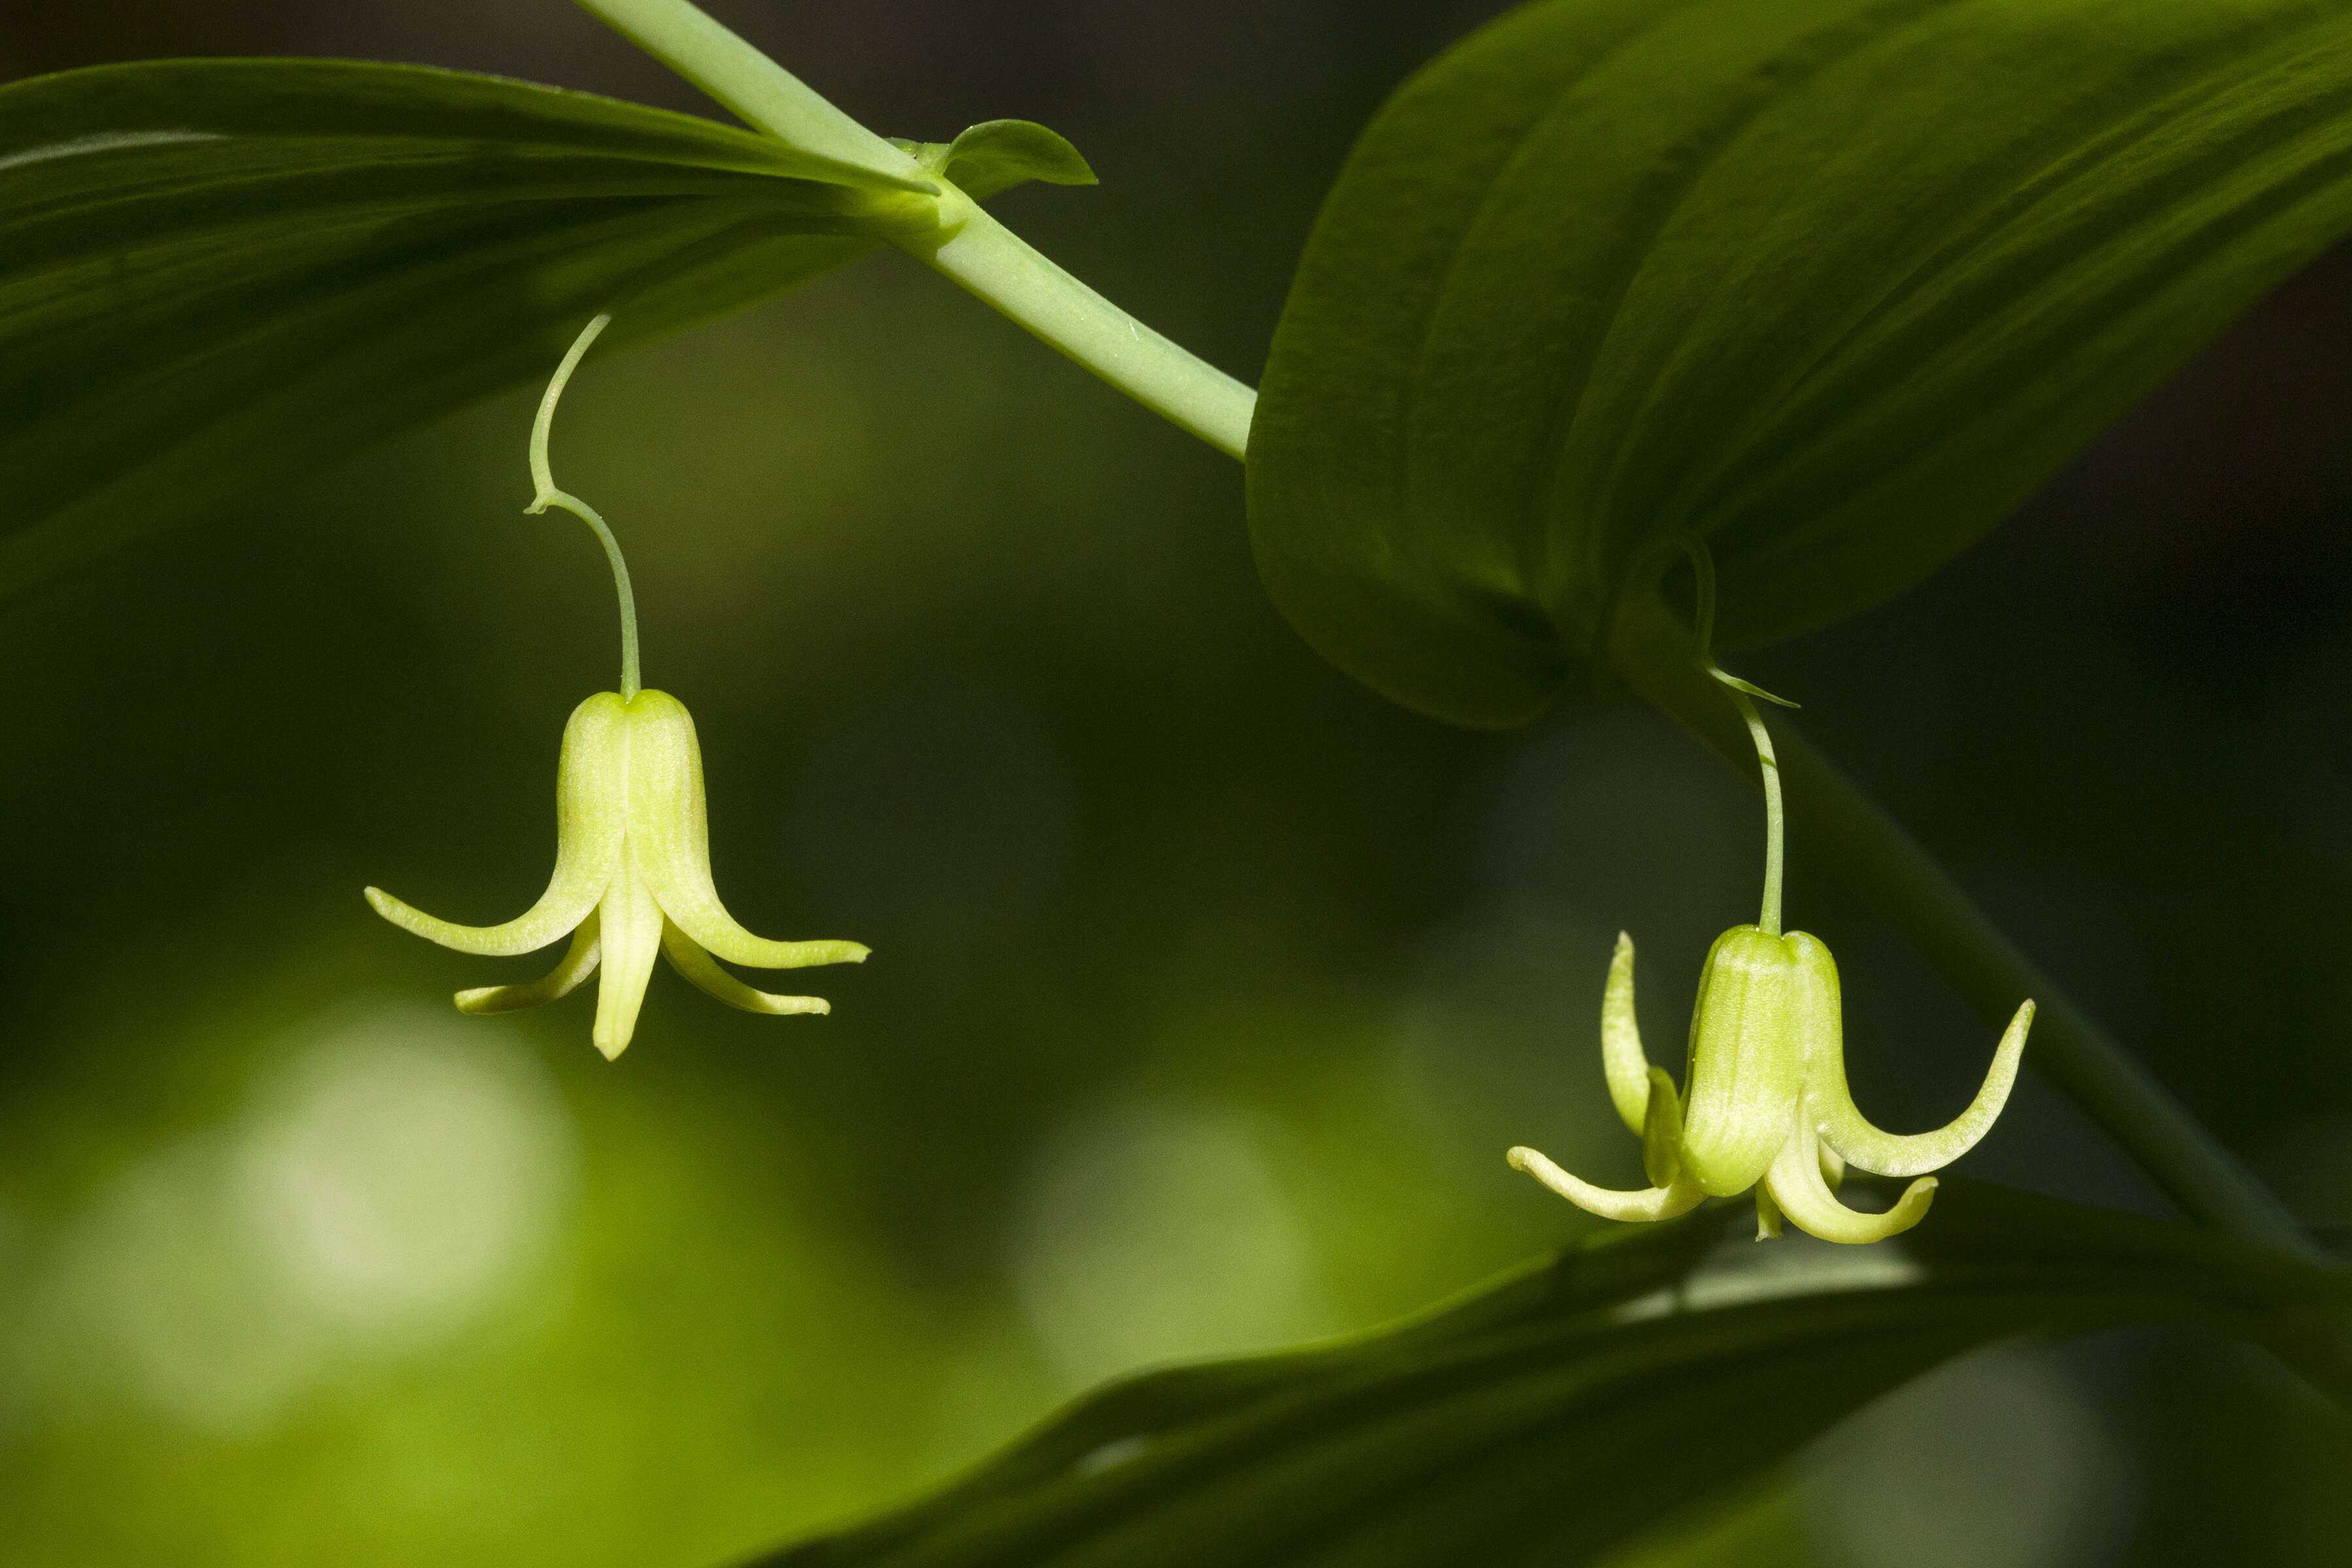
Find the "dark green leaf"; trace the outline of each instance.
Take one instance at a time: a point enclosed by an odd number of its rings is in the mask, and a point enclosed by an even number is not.
[[[1341,667],[1407,704],[1465,723],[1521,722],[1599,665],[1619,595],[1650,591],[1685,533],[1713,547],[1726,641],[1775,637],[1852,612],[1916,579],[1982,531],[2250,302],[2352,225],[2352,5],[2316,0],[1542,0],[1485,28],[1404,86],[1364,135],[1317,224],[1274,343],[1248,452],[1252,532],[1271,592],[1308,639]]]
[[[400,429],[550,370],[588,315],[616,310],[611,342],[646,338],[791,287],[857,254],[896,225],[932,222],[923,181],[896,182],[709,121],[576,93],[436,69],[336,61],[162,61],[67,73],[0,87],[0,592],[137,533],[204,513],[236,493],[316,469]]]
[[[1950,1183],[1927,1221],[1898,1242],[1850,1249],[1807,1242],[1754,1243],[1746,1205],[1728,1205],[1566,1254],[1405,1328],[1321,1350],[1164,1371],[1108,1386],[939,1494],[861,1528],[808,1542],[769,1560],[769,1568],[1449,1568],[1586,1561],[1656,1521],[1759,1472],[1863,1404],[1956,1353],[2007,1337],[2150,1321],[2189,1322],[2271,1344],[2342,1396],[2352,1395],[2348,1279],[2217,1237],[1993,1188]]]

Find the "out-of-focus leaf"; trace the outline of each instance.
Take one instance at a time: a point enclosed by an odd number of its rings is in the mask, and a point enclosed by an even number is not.
[[[2224,1238],[2000,1189],[1950,1183],[1926,1223],[1898,1241],[1862,1248],[1747,1240],[1752,1215],[1730,1205],[1565,1254],[1404,1328],[1324,1349],[1155,1373],[1098,1391],[945,1490],[872,1523],[782,1552],[765,1568],[1446,1568],[1580,1563],[1763,1468],[1869,1400],[1946,1359],[1990,1341],[2148,1321],[2189,1322],[2273,1345],[2342,1397],[2352,1394],[2345,1337],[2352,1320],[2352,1279]]]
[[[0,89],[0,592],[143,531],[203,513],[237,493],[320,468],[381,437],[515,383],[544,377],[589,314],[617,310],[612,342],[643,339],[791,287],[854,256],[897,226],[931,222],[928,181],[895,179],[693,117],[529,84],[424,68],[293,60],[145,62],[23,80]]]
[[[898,143],[915,156],[925,169],[943,175],[978,201],[1032,180],[1064,185],[1092,185],[1098,182],[1089,164],[1068,141],[1045,126],[1021,120],[996,120],[970,126],[950,143]]]
[[[1917,579],[1979,533],[2249,303],[2352,225],[2352,6],[2340,0],[1539,0],[1478,32],[1402,88],[1360,141],[1318,221],[1275,340],[1248,450],[1252,532],[1270,591],[1307,638],[1344,669],[1411,706],[1465,723],[1521,722],[1599,664],[1617,595],[1650,591],[1680,534],[1706,539],[1719,571],[1723,639],[1764,639],[1849,614]]]

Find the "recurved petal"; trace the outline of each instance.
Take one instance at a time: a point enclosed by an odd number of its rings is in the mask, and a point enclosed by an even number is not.
[[[1650,1088],[1642,1137],[1644,1173],[1655,1185],[1668,1186],[1680,1177],[1682,1167],[1683,1122],[1679,1101],[1673,1083],[1663,1068],[1649,1068]]]
[[[607,1060],[616,1058],[630,1042],[652,968],[661,945],[664,918],[656,902],[625,856],[599,908],[603,968],[593,1041]]]
[[[721,958],[755,968],[788,968],[865,960],[870,951],[859,943],[838,941],[775,942],[752,934],[731,917],[717,894],[710,867],[703,775],[694,725],[684,706],[667,694],[647,689],[628,703],[629,750],[627,853],[667,917],[700,947]]]
[[[597,969],[600,955],[599,916],[593,909],[575,932],[566,953],[551,972],[535,982],[459,991],[455,999],[458,1011],[470,1015],[494,1014],[527,1008],[562,997],[576,988]]]
[[[484,956],[512,956],[542,948],[576,929],[601,899],[619,860],[625,823],[626,761],[623,704],[615,693],[600,693],[582,702],[568,721],[559,763],[558,845],[556,864],[547,889],[530,910],[504,924],[477,928],[432,917],[376,888],[366,889],[366,898],[380,915],[404,930],[452,949]]]
[[[1613,1104],[1625,1125],[1639,1137],[1644,1131],[1652,1073],[1642,1045],[1634,1005],[1634,947],[1629,933],[1621,931],[1608,973],[1601,1012],[1601,1038],[1605,1076]]]
[[[1868,1121],[1853,1100],[1841,1058],[1837,1054],[1813,1060],[1809,1094],[1822,1142],[1844,1161],[1865,1171],[1886,1176],[1911,1176],[1943,1168],[1971,1149],[1990,1129],[2011,1094],[2034,1011],[2033,1002],[2022,1003],[2000,1042],[1986,1079],[1970,1105],[1955,1121],[1934,1131],[1906,1136],[1888,1133]]]
[[[1685,1175],[1668,1186],[1632,1192],[1598,1188],[1570,1174],[1536,1150],[1522,1146],[1510,1149],[1506,1158],[1514,1168],[1524,1172],[1581,1209],[1605,1218],[1622,1221],[1654,1221],[1673,1217],[1696,1206],[1706,1194]]]
[[[1893,1207],[1884,1214],[1867,1214],[1846,1207],[1831,1191],[1823,1178],[1816,1139],[1808,1126],[1799,1126],[1766,1175],[1759,1191],[1769,1197],[1788,1220],[1811,1235],[1836,1243],[1861,1244],[1885,1239],[1916,1226],[1927,1214],[1937,1184],[1932,1176],[1914,1181]]]
[[[531,910],[515,920],[496,926],[481,927],[462,925],[428,915],[377,888],[369,887],[364,895],[377,913],[400,928],[451,949],[482,956],[512,956],[543,948],[573,930],[583,916],[572,890],[567,888],[560,900],[552,887]],[[599,889],[589,889],[584,900],[592,908]]]
[[[830,1013],[829,1002],[820,997],[768,994],[752,988],[727,972],[672,922],[665,921],[662,942],[663,953],[680,974],[707,994],[730,1005],[749,1012],[775,1016]]]

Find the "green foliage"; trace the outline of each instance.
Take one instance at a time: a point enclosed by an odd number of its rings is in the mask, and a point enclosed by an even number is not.
[[[873,173],[692,117],[502,79],[431,69],[335,61],[162,61],[66,73],[0,88],[0,591],[131,535],[212,510],[229,497],[320,468],[379,438],[548,369],[591,312],[617,308],[616,339],[643,339],[793,286],[851,258],[894,227],[930,221],[920,183]],[[983,138],[991,191],[1017,182],[1027,166],[1068,172],[1040,149],[1039,135]]]
[[[1721,577],[1727,641],[1789,633],[1883,598],[1959,549],[2243,305],[2352,221],[2352,0],[1544,0],[1491,26],[1408,85],[1365,137],[1318,225],[1279,331],[1248,453],[1252,531],[1275,597],[1333,660],[1406,703],[1470,724],[1517,722],[1608,664],[1621,605],[1658,588],[1682,540],[1706,540]],[[932,234],[932,263],[1180,423],[1237,452],[1250,397],[984,223],[940,226],[927,174],[983,198],[1025,180],[1092,184],[1086,160],[1043,126],[1006,120],[860,162],[684,117],[514,82],[409,68],[280,60],[121,66],[0,89],[0,589],[122,537],[197,513],[546,369],[586,315],[617,309],[624,338],[643,338],[793,286],[880,241]],[[2213,1237],[1961,1184],[1903,1245],[1830,1258],[1746,1242],[1721,1209],[1566,1256],[1404,1330],[1318,1350],[1169,1371],[1111,1386],[933,1499],[772,1560],[782,1568],[1583,1562],[1756,1476],[1850,1412],[1923,1370],[1990,1340],[2162,1320],[2263,1343],[2340,1395],[2352,1391],[2347,1277]],[[804,121],[854,152],[864,132],[681,3],[608,4],[631,37],[684,27],[667,59],[770,95],[772,130]]]
[[[1904,1243],[1822,1255],[1760,1247],[1742,1236],[1748,1215],[1721,1207],[1560,1257],[1404,1329],[1323,1350],[1161,1371],[1093,1394],[950,1489],[877,1522],[778,1554],[767,1568],[1236,1567],[1265,1563],[1444,1568],[1461,1563],[1580,1563],[1763,1468],[1873,1398],[1962,1351],[2001,1339],[2142,1321],[2189,1322],[2272,1345],[2343,1396],[2352,1393],[2345,1335],[2352,1318],[2352,1279],[2230,1240],[2000,1189],[1958,1183]]]
[[[2352,6],[2323,0],[1541,0],[1487,26],[1412,79],[1365,133],[1319,217],[1273,346],[1249,449],[1251,526],[1265,582],[1301,632],[1340,667],[1404,703],[1467,724],[1519,723],[1601,665],[1614,605],[1658,581],[1678,533],[1705,539],[1720,571],[1723,639],[1759,640],[1835,619],[1911,584],[1979,533],[2261,293],[2352,225]]]

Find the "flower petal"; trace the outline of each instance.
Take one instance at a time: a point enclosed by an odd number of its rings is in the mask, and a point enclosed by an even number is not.
[[[660,946],[664,922],[659,906],[625,854],[599,910],[604,965],[592,1040],[608,1060],[616,1058],[630,1042],[650,974]]]
[[[1641,1042],[1635,1012],[1633,976],[1634,949],[1629,933],[1621,931],[1608,973],[1601,1012],[1601,1043],[1607,1083],[1617,1111],[1630,1131],[1640,1136],[1644,1131],[1652,1072]]]
[[[374,887],[366,889],[367,900],[379,914],[403,929],[449,948],[485,956],[510,956],[541,949],[577,928],[604,894],[620,856],[625,821],[626,753],[623,703],[615,693],[597,693],[579,705],[567,723],[559,764],[558,857],[549,887],[531,909],[513,921],[491,927],[465,926],[430,916]]]
[[[1800,1123],[1795,1129],[1760,1186],[1789,1221],[1813,1237],[1837,1243],[1862,1244],[1885,1239],[1914,1226],[1927,1214],[1938,1183],[1931,1176],[1913,1181],[1895,1205],[1885,1214],[1867,1214],[1846,1207],[1831,1191],[1822,1175],[1816,1136],[1809,1125]]]
[[[539,980],[523,984],[458,991],[455,1000],[459,1012],[470,1015],[494,1014],[527,1008],[562,997],[576,988],[596,970],[600,958],[599,915],[593,909],[573,934],[572,943],[555,968]]]
[[[752,988],[724,970],[675,924],[666,920],[662,940],[662,952],[679,973],[707,994],[730,1005],[748,1012],[775,1016],[830,1013],[829,1002],[820,997],[772,994]]]
[[[1944,1167],[1972,1148],[1990,1129],[2011,1093],[2034,1011],[2032,1001],[2020,1006],[2000,1041],[1984,1083],[1974,1100],[1959,1117],[1937,1131],[1907,1136],[1885,1133],[1864,1118],[1852,1100],[1840,1051],[1817,1056],[1811,1065],[1809,1094],[1822,1141],[1844,1161],[1865,1171],[1886,1176],[1913,1176]]]
[[[1680,1104],[1671,1079],[1663,1068],[1649,1068],[1650,1089],[1642,1135],[1644,1173],[1655,1185],[1669,1186],[1680,1176],[1682,1166],[1681,1151],[1684,1130]]]
[[[1506,1156],[1511,1166],[1530,1175],[1579,1207],[1601,1217],[1623,1221],[1654,1221],[1673,1217],[1696,1206],[1706,1195],[1694,1181],[1683,1176],[1669,1186],[1630,1192],[1598,1188],[1569,1173],[1540,1152],[1528,1147],[1513,1147]]]
[[[628,853],[665,913],[698,945],[719,957],[753,967],[786,968],[865,960],[870,950],[856,942],[837,941],[782,942],[761,938],[743,928],[728,913],[715,889],[710,867],[703,775],[694,725],[685,707],[667,693],[646,689],[628,704]]]

